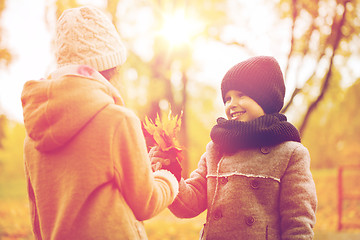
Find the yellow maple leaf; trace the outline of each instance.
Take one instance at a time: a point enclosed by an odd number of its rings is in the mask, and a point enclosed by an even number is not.
[[[177,155],[177,158],[180,162],[182,159],[180,152],[183,150],[179,143],[177,136],[180,130],[181,125],[182,113],[178,116],[179,115],[172,116],[171,109],[167,116],[163,114],[161,118],[158,114],[154,122],[146,116],[145,118],[144,127],[147,132],[153,137],[156,144],[160,147],[162,151],[175,151]]]

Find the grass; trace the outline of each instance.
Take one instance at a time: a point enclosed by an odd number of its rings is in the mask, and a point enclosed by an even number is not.
[[[33,239],[31,229],[28,204],[26,196],[26,188],[24,178],[12,178],[12,179],[0,177],[0,240],[28,240]],[[337,231],[338,218],[337,215],[337,172],[334,168],[330,170],[319,170],[313,171],[313,176],[316,184],[318,200],[317,221],[315,228],[315,240],[351,240],[360,239],[360,229],[350,229],[340,232]],[[205,221],[205,212],[194,219],[179,219],[173,216],[168,210],[165,210],[152,219],[145,222],[145,226],[149,240],[184,240],[199,239],[199,233]],[[355,202],[348,201],[344,204],[345,208],[344,214],[347,221],[360,222],[360,206],[359,201]],[[351,175],[345,184],[346,188],[344,191],[351,191],[351,189],[359,189],[357,182]]]
[[[180,240],[199,239],[200,231],[205,221],[206,214],[204,212],[195,218],[189,219],[179,219],[172,215],[170,211],[166,209],[157,216],[152,219],[145,222],[145,226],[147,234],[150,240],[165,240],[163,239],[172,240]]]
[[[33,239],[29,214],[29,208],[26,193],[26,189],[25,182],[24,178],[17,177],[17,178],[6,178],[1,177],[0,180],[0,239],[3,240]]]
[[[339,219],[338,216],[338,183],[337,174],[338,174],[336,169],[327,169],[325,170],[321,170],[313,171],[313,176],[316,186],[318,201],[316,229],[321,232],[328,231],[333,232],[337,231]],[[343,203],[343,221],[354,223],[360,223],[360,199],[356,200],[345,200]],[[357,184],[357,180],[360,177],[360,172],[357,172],[357,179],[353,177],[355,177],[354,172],[344,172],[344,193],[347,194],[352,193],[352,194],[356,193],[360,196],[359,192],[359,188]]]

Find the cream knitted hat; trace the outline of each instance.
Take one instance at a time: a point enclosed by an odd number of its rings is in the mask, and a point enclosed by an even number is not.
[[[56,60],[59,67],[72,64],[81,64],[88,65],[94,68],[98,71],[106,70],[123,64],[126,59],[126,50],[115,27],[107,16],[95,7],[88,6],[84,7],[74,8],[65,10],[59,18],[57,22],[56,31]]]

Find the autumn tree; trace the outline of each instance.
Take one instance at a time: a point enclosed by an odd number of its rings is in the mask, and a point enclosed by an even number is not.
[[[308,147],[312,157],[312,166],[316,168],[332,168],[344,165],[360,165],[360,144],[359,140],[360,126],[360,113],[358,110],[358,104],[360,100],[360,79],[356,80],[355,84],[345,89],[339,90],[339,86],[330,85],[328,92],[321,103],[320,102],[318,108],[310,118],[308,125],[304,133],[304,144]],[[334,77],[339,81],[340,73],[336,72]]]
[[[12,56],[8,48],[4,45],[3,38],[5,35],[2,27],[1,22],[0,23],[0,69],[5,68],[10,64],[12,60]],[[1,112],[0,113],[0,148],[3,148],[2,141],[5,136],[5,132],[6,116],[1,114]],[[0,0],[0,20],[1,20],[2,15],[6,7],[6,0]],[[1,106],[0,105],[0,110],[1,110]]]
[[[0,149],[3,148],[3,140],[6,136],[5,131],[7,120],[7,119],[5,115],[0,115]]]
[[[195,117],[187,115],[190,107],[188,86],[191,79],[188,72],[196,65],[193,60],[192,51],[192,43],[200,36],[206,34],[209,25],[220,18],[214,18],[209,12],[214,13],[220,11],[213,5],[216,1],[210,3],[203,1],[198,1],[190,3],[186,1],[148,1],[144,2],[136,2],[126,6],[119,3],[117,15],[118,22],[116,22],[120,33],[128,47],[129,54],[126,66],[123,70],[123,89],[122,93],[127,101],[127,105],[137,110],[139,116],[142,120],[145,115],[153,119],[162,111],[169,111],[169,107],[174,114],[184,113],[180,135],[180,140],[184,148],[183,175],[187,177],[189,169],[189,133],[188,129],[189,119]],[[196,16],[205,24],[194,32],[189,31],[196,22],[190,20]],[[126,28],[144,28],[144,32],[129,34],[124,33]],[[144,52],[137,51],[140,42],[146,46],[151,54],[148,58]],[[148,41],[141,41],[143,37]]]
[[[0,67],[1,68],[7,67],[11,62],[12,58],[12,56],[9,50],[6,46],[4,46],[3,38],[6,34],[5,35],[0,21]],[[1,20],[2,15],[6,7],[6,0],[0,0],[0,20]]]
[[[351,58],[351,53],[360,53],[359,41],[360,25],[360,19],[357,13],[359,10],[359,0],[319,0],[315,1],[303,0],[283,0],[279,2],[279,7],[283,17],[290,17],[292,21],[291,34],[291,46],[288,56],[288,63],[286,67],[285,75],[288,76],[291,69],[295,70],[292,78],[287,80],[291,80],[296,83],[291,95],[290,99],[282,111],[286,112],[290,108],[303,108],[303,118],[300,120],[299,129],[302,134],[307,126],[311,115],[313,114],[329,90],[329,87],[335,78],[333,74],[336,69],[342,68],[346,68],[346,65]],[[311,70],[305,78],[301,80],[302,72],[309,68],[309,63]],[[301,106],[294,104],[295,98],[302,99]],[[291,64],[295,61],[299,63]]]
[[[269,15],[274,16],[274,26],[269,26],[266,35],[259,35],[254,22],[266,23],[263,17],[252,12],[251,1],[177,1],[130,1],[108,0],[103,8],[108,11],[128,50],[128,59],[121,69],[122,81],[118,87],[128,106],[136,111],[141,119],[146,115],[153,119],[163,110],[172,109],[175,115],[184,110],[184,116],[181,139],[186,149],[192,149],[194,133],[189,130],[189,126],[194,126],[195,121],[205,127],[203,119],[214,119],[210,111],[201,115],[205,108],[214,108],[214,90],[211,96],[204,94],[207,87],[197,83],[190,72],[197,71],[197,63],[194,59],[193,49],[199,39],[205,39],[242,50],[244,57],[264,54],[260,45],[251,45],[251,39],[266,39],[262,41],[272,46],[273,54],[279,59],[285,59],[284,73],[287,86],[286,104],[283,110],[299,128],[302,136],[308,126],[312,115],[319,111],[319,106],[326,102],[330,91],[341,92],[345,81],[350,85],[355,81],[345,79],[343,73],[352,71],[349,62],[354,61],[354,56],[358,55],[360,50],[359,37],[359,0],[296,0],[262,1],[261,5],[266,6]],[[176,35],[183,30],[174,21],[179,14],[183,24],[195,17],[202,24],[195,32],[188,35],[186,40],[178,41],[182,35]],[[57,0],[58,14],[65,8],[77,6],[77,0]],[[203,101],[210,105],[200,109],[195,101]],[[281,38],[271,32],[280,30],[277,25],[286,26],[281,29]],[[185,162],[185,176],[188,166]],[[205,130],[203,134],[209,137]],[[207,126],[207,133],[211,129]],[[202,144],[206,144],[205,137]],[[195,21],[190,24],[196,25]]]

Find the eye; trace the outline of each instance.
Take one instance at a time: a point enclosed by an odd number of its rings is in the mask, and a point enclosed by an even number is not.
[[[239,92],[237,93],[237,97],[241,98],[247,95],[243,94],[245,93]]]
[[[226,104],[231,101],[231,97],[225,97],[225,104]]]

